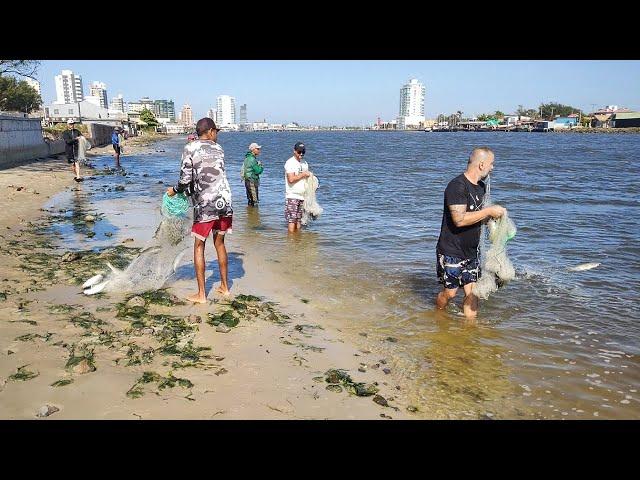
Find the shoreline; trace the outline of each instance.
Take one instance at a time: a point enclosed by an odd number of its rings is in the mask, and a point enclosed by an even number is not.
[[[50,406],[50,419],[220,418],[225,419],[383,419],[421,418],[425,412],[415,412],[399,398],[393,375],[369,367],[380,360],[375,352],[362,352],[335,327],[324,324],[311,307],[283,296],[266,296],[274,293],[268,287],[278,280],[240,244],[229,247],[230,252],[245,255],[245,275],[233,281],[234,306],[210,291],[207,305],[180,304],[179,299],[192,292],[194,278],[180,280],[140,301],[140,296],[109,295],[83,296],[79,284],[104,265],[103,257],[126,263],[138,250],[114,237],[114,244],[97,252],[80,251],[77,259],[51,243],[46,226],[56,220],[56,208],[43,209],[46,200],[65,190],[80,191],[83,185],[74,184],[66,159],[48,159],[0,171],[0,188],[8,189],[0,216],[2,267],[0,358],[1,419],[35,418],[40,408]],[[240,321],[225,334],[220,319],[230,315]],[[110,145],[89,150],[88,157],[108,154]],[[124,153],[144,153],[147,146],[131,145]],[[215,256],[207,253],[208,269],[216,270]],[[126,301],[138,303],[137,308],[122,308]],[[353,381],[341,375],[331,369],[343,369]],[[352,395],[349,391],[369,394],[365,396]],[[241,295],[261,295],[260,299]]]

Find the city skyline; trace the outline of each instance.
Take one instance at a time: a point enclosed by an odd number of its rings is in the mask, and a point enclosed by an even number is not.
[[[176,105],[191,104],[195,118],[203,117],[221,95],[233,96],[239,105],[248,105],[248,122],[256,122],[265,119],[270,122],[345,126],[372,124],[379,117],[388,122],[398,116],[398,91],[412,78],[418,79],[428,90],[424,108],[426,118],[461,110],[466,117],[498,110],[508,113],[515,111],[519,105],[534,109],[542,102],[558,101],[587,111],[609,104],[616,104],[635,110],[640,108],[640,61],[317,61],[75,61],[59,61],[47,60],[42,62],[37,75],[45,104],[49,104],[56,100],[54,78],[62,70],[70,70],[89,83],[99,81],[107,84],[109,97],[122,92],[125,102],[135,102],[144,97],[157,98],[173,98]]]

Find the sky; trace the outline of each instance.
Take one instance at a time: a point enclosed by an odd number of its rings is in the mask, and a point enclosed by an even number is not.
[[[106,82],[109,99],[122,92],[125,101],[136,101],[143,97],[174,100],[177,116],[184,103],[191,105],[196,119],[205,116],[209,108],[215,108],[217,95],[230,95],[236,98],[237,119],[241,104],[246,104],[248,122],[265,121],[271,123],[295,122],[305,125],[363,126],[373,124],[379,116],[382,121],[391,121],[398,115],[400,88],[412,78],[416,78],[426,86],[425,117],[434,119],[438,114],[462,111],[465,117],[498,110],[512,114],[521,104],[526,108],[537,108],[540,103],[557,102],[574,106],[587,112],[606,105],[616,105],[640,111],[640,61],[444,60],[389,61],[367,60],[277,60],[236,61],[188,60],[44,60],[37,72],[45,105],[56,100],[54,76],[66,68],[82,76],[84,92],[88,96],[91,81]]]

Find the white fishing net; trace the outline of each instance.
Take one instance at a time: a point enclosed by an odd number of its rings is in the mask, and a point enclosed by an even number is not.
[[[302,217],[301,222],[302,225],[307,225],[310,219],[316,220],[322,213],[323,209],[317,202],[316,197],[316,193],[319,183],[317,177],[313,174],[305,179],[305,188]]]
[[[110,292],[141,293],[148,290],[160,289],[175,271],[182,257],[189,249],[189,234],[192,224],[191,214],[181,217],[168,215],[163,209],[163,216],[154,236],[145,246],[138,256],[123,271],[107,263],[111,271],[106,277],[97,276],[85,283],[88,288],[83,292],[89,295],[105,291]]]
[[[490,219],[482,224],[479,252],[481,275],[473,290],[474,294],[481,299],[486,299],[493,293],[515,278],[515,269],[506,252],[506,243],[514,237],[517,231],[515,224],[509,217],[507,213],[496,220]],[[487,188],[484,203],[485,208],[491,204],[489,179],[487,177]],[[487,239],[491,243],[487,250]]]

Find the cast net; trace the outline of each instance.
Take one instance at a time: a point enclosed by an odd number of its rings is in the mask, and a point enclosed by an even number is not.
[[[310,219],[316,220],[322,213],[323,209],[317,202],[316,197],[316,193],[319,183],[317,177],[313,174],[305,179],[305,187],[302,218],[300,223],[303,225],[307,225]]]

